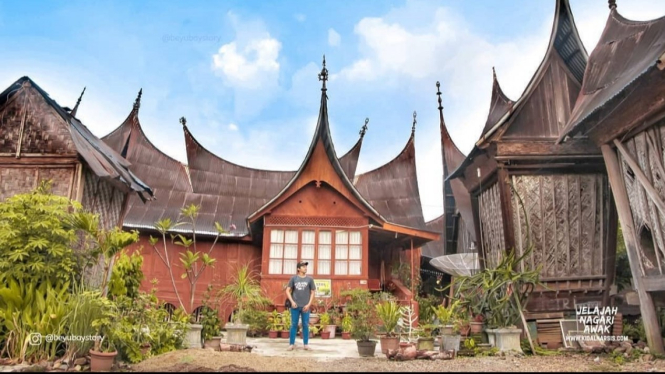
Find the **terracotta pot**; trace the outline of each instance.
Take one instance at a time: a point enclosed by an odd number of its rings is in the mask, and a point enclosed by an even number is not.
[[[482,333],[484,323],[482,322],[470,322],[470,333],[473,334],[478,334]]]
[[[284,312],[285,308],[285,306],[283,305],[277,305],[276,308],[276,310],[280,313]]]
[[[142,347],[140,349],[141,354],[144,356],[145,356],[149,355],[151,350],[151,346],[149,344],[148,346]]]
[[[342,332],[342,339],[346,340],[350,340],[351,336],[351,333],[349,332]]]
[[[91,349],[89,352],[90,354],[90,367],[91,371],[110,371],[113,366],[114,360],[118,353],[117,351],[113,352],[99,352]]]
[[[465,336],[465,337],[468,336],[471,330],[471,326],[470,325],[460,326],[460,335]]]
[[[330,337],[330,332],[326,330],[323,331],[322,330],[320,334],[322,339],[329,339]]]
[[[221,336],[216,336],[218,337],[213,337],[204,341],[204,348],[212,348],[216,351],[220,351],[220,345],[222,338]]]
[[[327,330],[330,334],[330,338],[333,339],[335,338],[336,332],[336,325],[328,325],[325,330],[326,332]]]
[[[381,336],[380,339],[380,343],[381,351],[384,355],[385,354],[387,353],[389,349],[396,350],[400,349],[400,344],[399,337],[393,337]]]
[[[282,339],[283,338],[287,338],[287,340],[290,336],[290,331],[281,331],[280,335]]]
[[[275,305],[269,305],[266,307],[266,311],[269,313],[273,312],[275,309],[276,311],[276,309]]]
[[[270,339],[274,339],[277,338],[280,333],[281,332],[277,331],[270,330],[268,336]]]

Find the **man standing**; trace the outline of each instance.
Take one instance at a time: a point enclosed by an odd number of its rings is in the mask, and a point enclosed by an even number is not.
[[[309,334],[309,326],[310,308],[313,301],[316,288],[313,278],[306,275],[307,271],[308,262],[299,262],[297,265],[297,274],[290,279],[286,291],[287,298],[291,303],[291,311],[290,345],[287,350],[293,350],[295,346],[295,341],[297,333],[298,323],[302,315],[302,328],[304,347],[305,351],[312,349],[308,346]]]

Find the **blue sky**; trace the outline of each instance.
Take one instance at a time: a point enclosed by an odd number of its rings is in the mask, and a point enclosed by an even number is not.
[[[128,114],[139,88],[144,89],[140,118],[148,138],[167,154],[186,162],[183,134],[177,119],[184,115],[194,136],[206,147],[227,160],[247,166],[281,170],[297,170],[305,154],[315,127],[320,93],[317,75],[324,52],[332,79],[328,86],[330,122],[338,156],[344,153],[358,140],[358,133],[366,117],[371,118],[361,154],[358,172],[372,170],[395,157],[409,137],[414,109],[418,112],[416,139],[418,176],[424,213],[427,220],[442,214],[441,166],[435,81],[441,80],[446,123],[461,151],[468,152],[479,136],[489,108],[492,66],[496,67],[500,83],[509,97],[517,100],[542,59],[550,33],[555,0],[497,0],[455,1],[398,0],[353,2],[273,1],[142,1],[72,1],[68,2],[0,1],[0,49],[3,53],[0,80],[1,89],[27,74],[63,106],[73,106],[83,86],[88,86],[77,116],[100,138],[116,128]],[[606,0],[570,0],[582,40],[590,53],[600,36],[609,12]],[[665,0],[618,0],[618,10],[629,19],[644,20],[665,16]]]

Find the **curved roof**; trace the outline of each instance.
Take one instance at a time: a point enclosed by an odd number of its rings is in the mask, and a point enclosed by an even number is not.
[[[359,191],[354,186],[350,179],[345,172],[339,159],[337,158],[332,139],[328,120],[326,87],[325,83],[327,80],[327,71],[324,58],[323,68],[322,72],[319,76],[319,80],[323,78],[323,83],[319,116],[313,138],[307,153],[300,167],[290,180],[279,193],[249,216],[247,220],[251,222],[261,216],[268,207],[276,202],[293,186],[295,186],[297,181],[313,157],[315,149],[320,142],[323,147],[324,152],[334,171],[339,177],[343,186],[358,202],[370,215],[374,219],[382,223],[387,221]],[[390,221],[399,224],[400,222]]]
[[[427,230],[441,234],[440,239],[435,241],[427,242],[421,249],[421,255],[424,257],[435,258],[441,256],[445,254],[444,241],[445,241],[444,222],[444,214],[432,220],[425,223],[425,227]]]
[[[649,21],[631,21],[620,15],[614,6],[611,11],[607,20],[605,28],[598,43],[590,56],[583,84],[570,118],[565,128],[561,133],[558,142],[566,136],[578,131],[580,126],[603,106],[613,99],[620,100],[623,95],[636,80],[656,68],[658,62],[665,49],[665,17]]]
[[[481,136],[486,134],[504,115],[510,111],[515,103],[506,96],[500,87],[494,67],[492,68],[493,74],[493,81],[490,105],[490,110],[486,122],[482,131]]]
[[[0,105],[6,104],[14,95],[36,91],[44,100],[62,119],[66,125],[73,147],[90,168],[94,174],[112,184],[121,190],[126,192],[130,191],[137,192],[129,196],[145,201],[152,198],[153,192],[146,180],[132,173],[130,163],[117,152],[98,138],[81,122],[63,108],[32,80],[24,75],[0,94]],[[44,136],[48,140],[48,134],[34,133]]]
[[[353,147],[345,154],[342,157],[338,158],[342,168],[350,181],[354,180],[358,162],[363,139],[365,131],[361,130],[361,136]]]
[[[425,222],[423,216],[418,186],[415,160],[414,131],[402,151],[391,161],[378,168],[356,176],[354,183],[361,195],[384,217],[391,222],[416,228],[425,228]]]
[[[107,144],[132,163],[131,170],[153,187],[161,190],[192,191],[185,165],[165,154],[152,144],[143,131],[139,121],[138,115],[140,100],[140,95],[131,112],[122,124],[102,139]]]
[[[579,36],[568,0],[555,0],[556,4],[552,30],[547,50],[541,63],[521,96],[508,112],[497,122],[493,125],[486,124],[486,128],[476,145],[480,147],[484,143],[503,125],[507,123],[514,113],[518,113],[533,98],[538,102],[530,106],[523,117],[525,123],[517,125],[526,128],[519,129],[528,136],[533,136],[533,130],[537,131],[558,134],[557,124],[561,119],[558,112],[554,110],[555,106],[561,105],[570,100],[571,91],[576,89],[575,85],[580,85],[583,78],[588,56]],[[566,84],[554,93],[553,84]],[[561,75],[570,74],[570,83]],[[545,75],[550,75],[545,84],[541,84]],[[538,129],[529,129],[534,123],[538,125]],[[559,69],[551,69],[554,64]],[[564,117],[571,111],[569,107]],[[562,103],[552,103],[556,101]]]

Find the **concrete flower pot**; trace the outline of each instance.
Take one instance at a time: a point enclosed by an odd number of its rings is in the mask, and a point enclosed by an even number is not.
[[[226,343],[234,345],[246,345],[247,332],[250,326],[246,324],[237,324],[227,323],[225,327],[227,332],[226,337]]]
[[[500,328],[495,330],[495,337],[496,347],[501,351],[513,351],[517,352],[522,353],[520,337],[522,330],[517,328]]]
[[[373,357],[375,353],[376,347],[377,342],[372,340],[368,341],[357,341],[358,352],[361,358],[362,357]]]
[[[486,327],[485,332],[487,334],[488,340],[488,342],[492,348],[496,346],[495,333],[496,329],[491,329],[487,328]]]
[[[440,346],[440,350],[443,351],[454,350],[456,355],[460,348],[461,335],[457,334],[458,335],[441,335]]]
[[[198,348],[202,348],[202,338],[201,333],[203,326],[200,324],[189,324],[185,339],[186,345],[187,343],[187,348],[191,348],[195,349]]]

